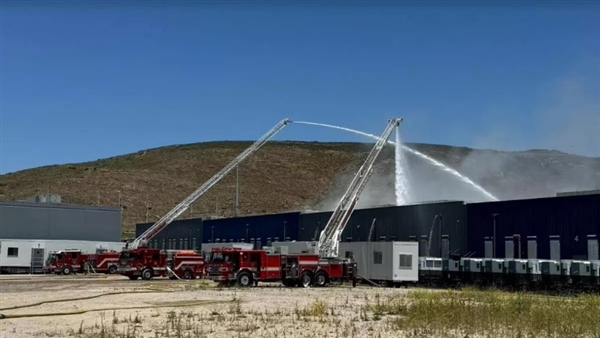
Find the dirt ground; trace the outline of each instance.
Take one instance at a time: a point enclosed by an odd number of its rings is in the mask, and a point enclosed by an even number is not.
[[[386,329],[386,320],[369,320],[369,314],[363,313],[364,305],[378,297],[384,297],[392,293],[410,292],[409,289],[377,288],[365,286],[332,286],[325,288],[284,288],[277,285],[263,285],[256,288],[218,288],[210,281],[174,281],[170,280],[134,281],[118,276],[98,277],[76,276],[13,276],[0,279],[0,315],[0,337],[187,337],[400,337],[399,332]]]

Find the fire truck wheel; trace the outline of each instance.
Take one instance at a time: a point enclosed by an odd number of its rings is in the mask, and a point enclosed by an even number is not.
[[[117,270],[117,266],[113,265],[112,264],[109,268],[108,272],[110,273],[108,274],[114,274]]]
[[[182,278],[185,279],[193,279],[193,274],[191,270],[187,269],[183,272]]]
[[[308,272],[304,271],[306,272],[303,272],[300,278],[300,285],[305,288],[311,286],[313,282],[312,275]]]
[[[153,275],[153,273],[151,269],[145,269],[142,273],[142,279],[147,280],[148,280],[152,279]]]
[[[62,270],[62,274],[64,275],[68,275],[71,274],[72,271],[70,266],[64,266]]]
[[[325,286],[327,283],[327,278],[326,274],[322,272],[318,272],[315,277],[315,282],[316,286],[321,287]]]
[[[237,284],[240,286],[244,287],[248,287],[252,285],[252,279],[251,275],[247,272],[243,272],[241,273],[240,273],[237,279]]]

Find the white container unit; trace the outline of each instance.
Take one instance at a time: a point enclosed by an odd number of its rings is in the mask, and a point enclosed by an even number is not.
[[[68,249],[73,249],[80,250],[84,253],[93,254],[102,251],[121,251],[125,244],[122,242],[106,242],[86,241],[64,240],[38,240],[0,239],[0,268],[2,272],[17,273],[40,272],[44,265],[50,253]]]
[[[357,263],[358,275],[374,281],[383,281],[392,283],[411,282],[417,282],[419,279],[419,246],[418,242],[341,242],[339,248],[339,256],[344,257],[352,257]]]

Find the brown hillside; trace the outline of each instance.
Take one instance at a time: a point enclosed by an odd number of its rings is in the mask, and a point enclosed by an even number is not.
[[[146,202],[149,206],[148,221],[155,221],[196,189],[252,143],[249,142],[214,142],[161,148],[85,163],[37,168],[0,176],[0,200],[17,200],[40,193],[48,192],[62,195],[63,203],[119,206],[119,190],[122,197],[124,234],[130,236],[136,223],[146,222]],[[244,215],[320,208],[331,209],[349,182],[352,173],[363,161],[373,144],[290,142],[272,142],[267,144],[240,166],[240,214]],[[600,189],[600,159],[577,156],[552,151],[500,152],[432,145],[412,144],[410,146],[460,171],[501,199],[552,196],[558,191]],[[457,199],[470,201],[485,200],[482,195],[458,180],[413,155],[406,155],[408,180],[411,202],[428,200]],[[234,216],[235,175],[234,171],[194,204],[184,217]],[[360,206],[394,203],[394,174],[393,147],[385,147],[372,179],[363,193]]]
[[[160,148],[88,163],[37,168],[2,176],[2,196],[4,200],[16,200],[47,191],[62,195],[63,203],[119,206],[119,190],[122,197],[124,233],[131,233],[135,224],[146,221],[146,201],[150,207],[148,221],[155,221],[211,177],[248,146],[250,142],[222,142]],[[317,200],[326,194],[337,174],[348,167],[357,164],[362,153],[366,156],[367,146],[343,144],[328,144],[316,147],[309,143],[268,143],[240,166],[240,214],[267,213],[300,209],[313,205]],[[235,183],[235,170],[196,202],[184,217],[229,216],[234,215]]]

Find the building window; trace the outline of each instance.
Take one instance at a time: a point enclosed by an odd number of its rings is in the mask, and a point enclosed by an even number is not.
[[[18,248],[16,247],[8,247],[7,257],[18,257]]]
[[[197,250],[198,249],[197,247],[197,243],[196,238],[193,238],[192,241],[192,246],[193,246],[192,248],[193,250]]]
[[[412,255],[410,254],[400,254],[399,257],[399,268],[402,269],[411,269],[412,267]]]
[[[382,264],[383,256],[382,252],[380,251],[375,251],[374,253],[373,260],[373,264]]]

